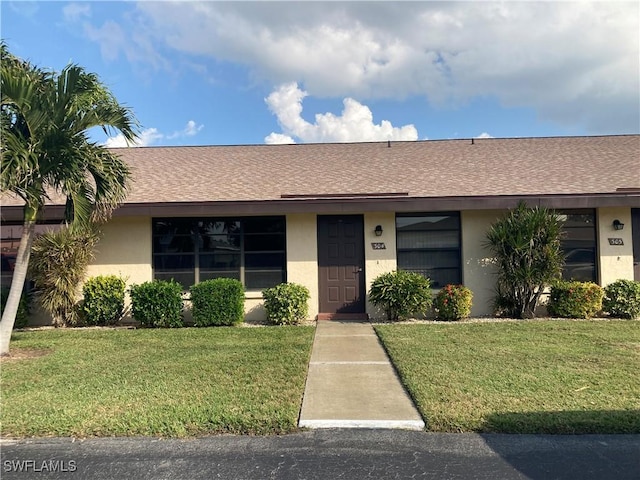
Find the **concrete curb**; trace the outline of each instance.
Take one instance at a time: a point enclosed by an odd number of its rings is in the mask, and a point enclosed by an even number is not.
[[[397,429],[419,431],[424,430],[425,424],[423,421],[411,420],[337,420],[301,420],[299,424],[300,428],[321,429],[328,429],[345,428],[352,429],[356,428],[369,429]]]

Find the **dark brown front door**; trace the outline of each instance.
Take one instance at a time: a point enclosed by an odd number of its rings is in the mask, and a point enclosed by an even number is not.
[[[319,301],[320,313],[335,314],[365,313],[364,236],[363,217],[355,215],[351,216],[318,216]]]
[[[636,281],[640,281],[640,209],[631,209],[632,225],[632,231],[633,253],[634,274],[634,278]]]

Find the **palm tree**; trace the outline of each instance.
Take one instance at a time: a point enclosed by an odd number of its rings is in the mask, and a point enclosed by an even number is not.
[[[530,208],[521,202],[516,208],[510,211],[492,225],[488,231],[486,245],[495,256],[497,269],[496,296],[494,302],[494,306],[498,314],[519,318],[533,318],[540,299],[545,289],[561,277],[564,260],[561,247],[562,225],[558,217],[553,211],[543,207]]]
[[[16,260],[9,296],[0,323],[0,355],[8,355],[10,337],[27,272],[36,221],[50,195],[57,194],[66,197],[66,216],[72,228],[80,228],[107,220],[113,209],[125,199],[130,173],[128,166],[114,154],[100,145],[89,140],[88,130],[100,126],[108,135],[117,130],[129,141],[133,142],[137,137],[138,125],[131,110],[121,105],[96,76],[75,65],[68,65],[59,73],[43,70],[12,55],[4,42],[0,42],[1,79],[0,90],[0,123],[2,136],[0,178],[0,188],[3,193],[11,193],[24,200],[23,232]]]

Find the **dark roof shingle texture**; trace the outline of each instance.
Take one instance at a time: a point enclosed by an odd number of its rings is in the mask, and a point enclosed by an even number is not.
[[[612,193],[619,188],[640,188],[640,135],[498,139],[454,140],[329,144],[127,148],[113,150],[131,165],[134,173],[133,185],[126,203],[200,202],[274,200],[284,195],[329,195],[406,192],[411,197],[485,196]]]
[[[345,194],[406,192],[412,197],[610,193],[619,188],[640,188],[640,136],[611,136],[607,137],[585,137],[498,139],[457,140],[378,143],[185,147],[135,148],[118,151],[134,169],[136,181],[127,202],[219,201],[280,199],[282,195]]]

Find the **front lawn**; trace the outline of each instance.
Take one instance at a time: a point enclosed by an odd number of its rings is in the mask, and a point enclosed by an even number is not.
[[[640,321],[579,321],[545,320],[495,323],[433,324],[401,324],[376,326],[376,330],[392,359],[402,379],[426,421],[428,430],[440,432],[570,433],[640,433]]]
[[[32,352],[41,355],[33,358],[3,360],[1,371],[1,432],[3,436],[127,436],[140,435],[180,437],[220,433],[268,434],[296,431],[314,331],[313,327],[266,327],[262,328],[211,328],[118,330],[114,329],[55,330],[16,332],[10,346],[15,357]]]

